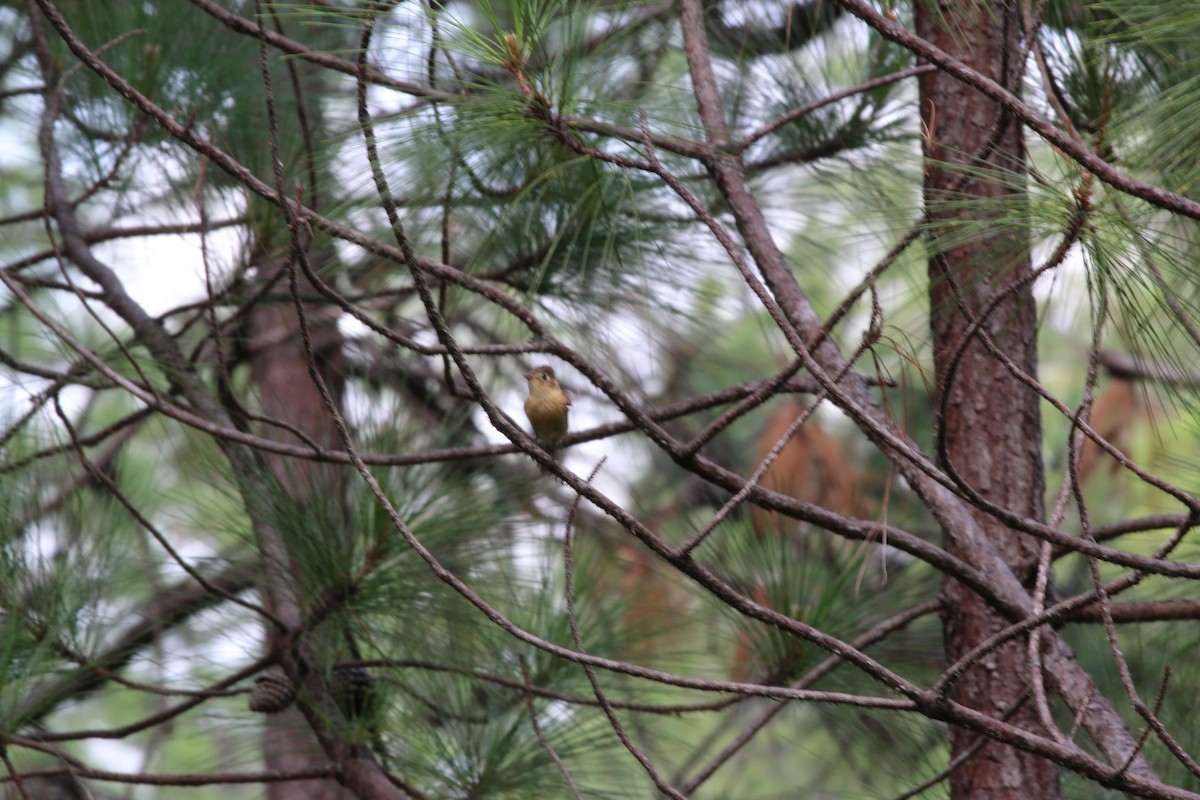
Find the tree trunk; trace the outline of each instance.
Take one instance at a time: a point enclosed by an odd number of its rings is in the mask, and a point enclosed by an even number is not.
[[[1019,383],[976,336],[952,373],[954,356],[971,324],[995,297],[1031,270],[1028,239],[1024,230],[999,218],[1000,213],[1012,214],[1022,206],[1025,156],[1019,126],[1005,121],[997,104],[947,74],[933,71],[920,80],[921,115],[925,134],[925,198],[940,235],[954,234],[953,243],[930,237],[930,308],[938,398],[945,412],[937,421],[946,441],[945,457],[967,483],[992,502],[1032,518],[1042,519],[1044,486],[1038,397]],[[916,5],[917,34],[1018,93],[1020,38],[1016,3],[969,0],[920,0]],[[950,776],[952,798],[1058,798],[1058,774],[1052,763],[998,743],[987,743]],[[1019,703],[1029,683],[1024,642],[1018,638],[973,666],[955,686],[952,699],[994,716],[1003,716]],[[978,595],[949,578],[943,584],[945,607],[943,627],[947,659],[952,661],[1007,624]],[[1004,298],[981,329],[1026,373],[1037,374],[1036,308],[1029,286]],[[1036,568],[1038,543],[977,510],[978,523],[1021,581],[1031,586]],[[954,758],[976,743],[977,733],[951,728],[951,753]],[[1032,704],[1026,702],[1008,719],[1030,730],[1042,729]],[[967,165],[973,174],[953,196],[945,192],[961,173],[960,165]],[[945,545],[956,557],[965,555],[953,529],[945,529]],[[994,145],[981,160],[973,159],[990,140]]]
[[[336,448],[340,444],[330,416],[308,371],[297,315],[292,304],[266,304],[256,309],[251,317],[249,341],[251,382],[257,393],[261,412],[267,417],[288,422],[323,446]],[[329,760],[301,713],[295,708],[267,718],[263,744],[266,767],[275,771],[293,771],[322,767]],[[311,502],[317,488],[336,497],[343,496],[344,473],[334,465],[267,455],[274,477],[300,507]],[[335,317],[317,305],[305,306],[318,366],[336,401],[340,403],[344,379],[343,354]],[[332,779],[271,783],[267,789],[268,800],[339,800],[355,796]],[[267,590],[263,596],[270,610],[292,626],[301,622],[301,612],[287,592]],[[304,443],[296,435],[274,426],[264,425],[256,432],[265,437],[294,444]],[[263,532],[275,559],[288,559],[285,548],[276,531]],[[278,281],[276,294],[287,292],[287,276]],[[259,268],[266,279],[281,266]],[[269,636],[278,635],[274,628],[267,628]],[[302,291],[309,286],[301,279]],[[271,261],[263,256],[264,265]]]

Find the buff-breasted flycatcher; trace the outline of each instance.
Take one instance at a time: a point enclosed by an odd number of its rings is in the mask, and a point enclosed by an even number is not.
[[[551,367],[547,366],[540,366],[524,374],[528,383],[529,393],[524,406],[535,436],[547,451],[552,453],[556,446],[566,433],[568,428],[568,414],[571,401],[563,392]]]

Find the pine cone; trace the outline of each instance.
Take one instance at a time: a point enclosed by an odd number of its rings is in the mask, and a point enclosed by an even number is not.
[[[292,704],[296,696],[296,689],[290,680],[281,670],[273,669],[258,676],[249,697],[249,707],[252,712],[272,714],[284,711]]]
[[[364,667],[334,667],[332,674],[331,692],[334,700],[344,716],[348,719],[362,718],[373,714],[377,703],[377,695],[375,687],[376,680]]]

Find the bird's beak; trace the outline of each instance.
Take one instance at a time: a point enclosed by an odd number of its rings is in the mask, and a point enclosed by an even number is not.
[[[527,379],[532,379],[534,376],[534,371],[530,371],[522,374]]]

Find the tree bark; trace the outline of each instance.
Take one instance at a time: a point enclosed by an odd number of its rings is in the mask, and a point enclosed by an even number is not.
[[[307,368],[299,321],[291,303],[260,306],[252,315],[249,329],[250,379],[257,393],[262,415],[289,423],[325,448],[340,445],[333,424]],[[327,765],[328,758],[300,712],[295,708],[267,717],[263,743],[265,763],[269,770],[296,771]],[[345,475],[334,465],[267,455],[277,485],[284,488],[298,506],[310,503],[318,487],[329,496],[342,497]],[[335,399],[340,402],[344,380],[343,354],[335,317],[318,306],[308,305],[306,310],[319,368]],[[272,783],[267,789],[268,800],[339,800],[354,796],[332,779]],[[268,608],[292,627],[301,623],[301,611],[284,587],[267,587],[263,594]],[[287,549],[276,531],[260,530],[266,557],[288,561]],[[303,443],[291,432],[264,424],[258,432],[262,436],[292,443]],[[283,267],[261,267],[265,279]],[[287,277],[279,280],[280,291],[286,291]],[[267,628],[268,636],[277,636],[277,631]],[[261,260],[270,265],[266,255]]]
[[[939,234],[930,237],[930,314],[940,415],[936,422],[945,440],[944,457],[969,485],[993,502],[1033,519],[1044,517],[1039,401],[974,337],[955,366],[954,357],[972,323],[998,294],[1030,272],[1029,242],[1023,229],[999,218],[1023,206],[1024,151],[1020,126],[1006,119],[997,103],[940,70],[920,78],[920,106],[924,130],[925,200]],[[1020,92],[1019,27],[1015,3],[968,0],[922,0],[915,5],[917,34],[1015,92]],[[989,742],[950,776],[952,798],[1054,798],[1060,796],[1054,764],[1010,747]],[[1019,703],[1030,681],[1023,642],[1016,639],[968,670],[952,691],[954,700],[999,718]],[[947,658],[952,661],[1007,624],[981,597],[951,578],[944,581],[943,631]],[[1007,296],[990,315],[982,329],[1025,373],[1037,374],[1036,304],[1028,286]],[[1036,569],[1038,542],[1011,530],[982,511],[973,512],[980,527],[1022,583],[1031,586]],[[1009,719],[1028,730],[1042,730],[1032,703],[1025,703]],[[952,758],[972,747],[978,735],[959,728],[951,728]],[[944,529],[945,545],[953,555],[969,557],[953,528]],[[945,192],[965,167],[975,172],[953,196]],[[980,161],[971,161],[990,140],[994,145]]]

